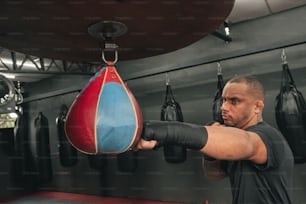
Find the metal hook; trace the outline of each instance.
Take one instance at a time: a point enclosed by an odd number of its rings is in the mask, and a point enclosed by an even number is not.
[[[168,72],[166,72],[166,85],[168,86],[170,83],[170,79],[168,75]]]
[[[222,70],[221,66],[219,62],[217,62],[217,74],[220,75],[222,74]]]
[[[285,49],[282,49],[281,60],[282,58],[283,64],[287,63],[285,51]]]
[[[112,61],[106,60],[105,55],[104,49],[102,49],[102,60],[108,65],[114,65],[118,60],[118,52],[119,51],[115,50],[114,49],[115,55],[114,57],[116,58]]]
[[[102,60],[108,65],[114,65],[118,60],[118,45],[114,44],[116,43],[109,42],[105,42],[104,47],[103,49],[102,47]],[[114,60],[112,61],[106,60],[105,57],[105,51],[113,51],[114,53]]]
[[[20,81],[17,81],[17,87],[15,88],[16,92],[17,93],[15,97],[16,103],[18,105],[20,105],[23,101],[23,96],[21,92],[21,85]]]

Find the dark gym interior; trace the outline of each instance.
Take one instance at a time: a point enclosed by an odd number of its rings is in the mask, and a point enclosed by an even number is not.
[[[154,201],[181,203],[231,203],[231,192],[228,178],[218,181],[207,179],[203,173],[202,160],[203,154],[188,149],[186,161],[175,163],[167,162],[162,149],[128,152],[120,156],[111,154],[89,155],[71,148],[66,159],[60,153],[60,138],[66,132],[60,132],[64,122],[63,115],[102,63],[100,58],[99,40],[87,34],[87,28],[83,31],[77,31],[78,25],[71,26],[68,22],[69,10],[54,16],[61,20],[49,25],[54,28],[62,22],[60,29],[71,29],[74,34],[69,43],[69,37],[56,41],[61,35],[51,34],[49,29],[24,26],[17,16],[18,12],[23,12],[23,21],[40,21],[34,18],[46,10],[33,10],[31,6],[20,1],[6,1],[0,3],[0,10],[6,9],[17,14],[10,16],[8,12],[0,15],[0,26],[10,31],[0,30],[0,74],[5,77],[0,86],[5,86],[7,80],[14,84],[14,104],[7,104],[1,100],[0,114],[8,114],[7,106],[13,106],[13,112],[18,113],[18,118],[9,126],[7,120],[1,117],[7,123],[0,130],[0,203],[17,203],[20,197],[43,192],[54,192],[122,199],[108,203],[133,203],[127,199]],[[201,21],[195,21],[193,25],[181,23],[173,26],[179,27],[181,35],[173,35],[174,30],[164,28],[172,25],[159,23],[161,27],[146,25],[146,22],[136,21],[130,26],[135,35],[119,36],[116,43],[125,49],[118,51],[119,59],[116,66],[118,72],[137,100],[144,120],[159,120],[166,93],[166,83],[170,84],[175,100],[179,103],[186,122],[203,125],[213,119],[212,104],[217,87],[217,74],[222,73],[224,81],[238,74],[254,75],[262,82],[266,89],[264,120],[277,127],[275,116],[275,99],[280,90],[283,63],[286,59],[297,89],[306,97],[306,1],[297,1],[291,4],[287,1],[283,0],[280,8],[273,0],[262,1],[264,7],[250,1],[237,0],[214,3],[207,3],[208,11],[216,9],[221,17],[207,23],[197,36],[196,33]],[[294,179],[291,191],[293,203],[298,204],[306,203],[306,163],[300,162],[294,165]],[[123,1],[95,1],[99,5],[92,14],[89,9],[84,14],[88,22],[80,22],[80,27],[89,25],[89,19],[100,20],[98,10],[105,6],[127,4],[129,9],[142,5],[141,17],[147,8],[146,1],[132,1],[131,5]],[[164,11],[156,5],[149,6],[152,10],[147,16],[154,18],[154,12],[175,14],[175,9],[185,6],[191,17],[194,7],[188,6],[188,1],[157,1],[161,4],[173,7],[173,11]],[[113,15],[122,17],[114,20],[129,22],[129,13],[117,14],[124,11],[124,5],[104,14],[109,18]],[[166,38],[155,39],[155,34],[143,36],[137,30],[138,25],[150,33],[153,29],[157,32],[169,32]],[[64,2],[58,1],[30,1],[34,5],[38,4],[57,8]],[[81,1],[70,1],[72,7],[88,9],[93,7]],[[76,50],[87,46],[94,46],[86,55]],[[32,35],[39,31],[45,34],[38,41]],[[62,51],[52,52],[47,50],[53,45]],[[195,18],[210,18],[196,11]],[[35,26],[48,25],[48,20],[42,20]],[[1,95],[4,98],[7,87],[0,87]],[[152,47],[157,44],[166,47],[162,50]],[[81,16],[76,14],[77,10],[73,10],[72,18]],[[225,26],[229,26],[230,34],[224,32]],[[40,167],[40,160],[44,161],[46,166]],[[39,133],[44,135],[44,139],[38,138]],[[46,67],[40,66],[43,59]],[[199,1],[192,1],[204,7]],[[14,25],[22,30],[15,29],[14,35]],[[134,51],[128,52],[129,46]],[[219,9],[220,4],[225,7]],[[25,34],[20,34],[23,29]]]

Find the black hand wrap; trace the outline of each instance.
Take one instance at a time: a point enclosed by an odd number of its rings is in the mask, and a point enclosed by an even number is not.
[[[206,128],[203,126],[182,122],[174,121],[145,121],[143,127],[142,138],[147,141],[152,140],[158,140],[159,145],[166,144],[180,145],[190,149],[199,150],[203,148],[206,145],[208,136]]]

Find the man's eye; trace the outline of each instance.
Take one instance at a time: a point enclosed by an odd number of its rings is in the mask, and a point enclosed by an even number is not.
[[[231,103],[234,105],[235,105],[240,101],[236,98],[232,98],[234,99],[231,99]]]

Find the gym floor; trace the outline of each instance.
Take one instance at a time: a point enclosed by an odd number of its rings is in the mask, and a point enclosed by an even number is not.
[[[4,200],[0,200],[0,203],[19,204],[42,204],[40,203],[49,204],[68,204],[66,203],[75,204],[129,204],[179,204],[174,202],[152,201],[136,199],[117,198],[109,197],[103,197],[88,195],[74,194],[70,193],[54,192],[38,192],[32,194],[9,198]]]

